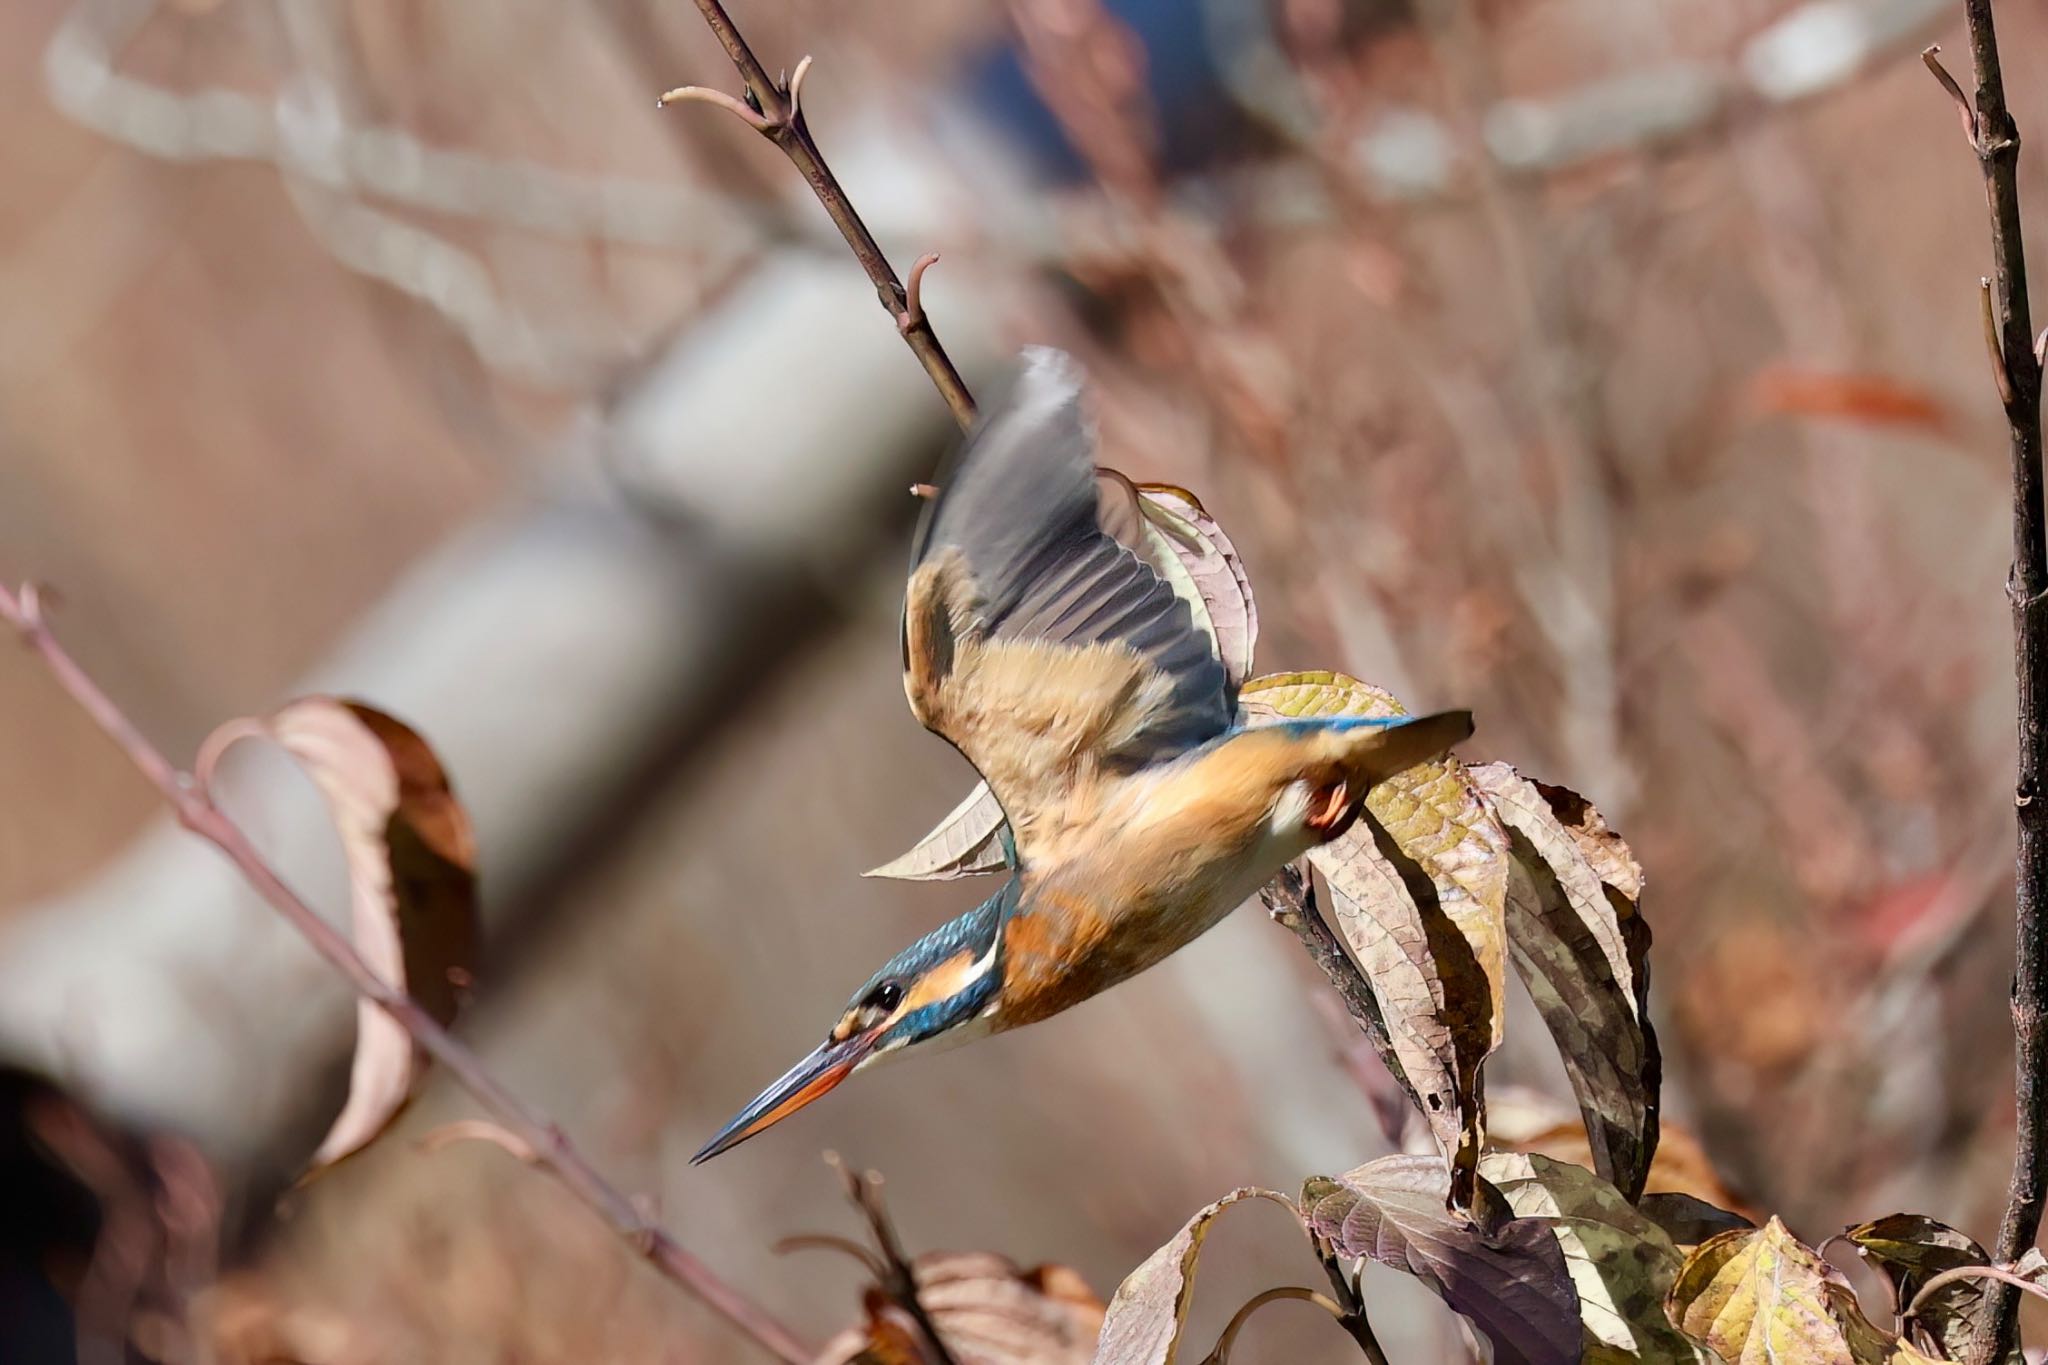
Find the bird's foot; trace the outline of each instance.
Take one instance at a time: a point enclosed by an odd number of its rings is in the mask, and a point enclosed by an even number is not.
[[[1325,842],[1335,839],[1346,831],[1357,816],[1359,804],[1353,800],[1347,783],[1339,781],[1311,793],[1309,812],[1305,820],[1306,827],[1314,832]]]

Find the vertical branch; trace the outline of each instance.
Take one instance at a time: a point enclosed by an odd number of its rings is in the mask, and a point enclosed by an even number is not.
[[[476,1054],[405,993],[386,982],[357,951],[351,940],[293,892],[231,819],[217,807],[203,785],[168,761],[50,633],[33,585],[14,593],[0,584],[0,622],[14,629],[67,693],[115,743],[169,805],[182,825],[226,854],[247,881],[360,994],[384,1010],[469,1093],[496,1116],[524,1144],[524,1155],[600,1216],[653,1267],[785,1363],[803,1365],[814,1355],[785,1327],[642,1214],[632,1199],[605,1179],[556,1123],[507,1089]]]
[[[1994,1254],[2009,1263],[2035,1244],[2048,1195],[2048,1037],[2048,851],[2048,535],[2044,535],[2040,361],[2036,358],[2027,292],[2017,182],[2019,135],[2007,107],[1990,0],[1964,0],[1976,86],[1974,105],[1940,66],[1933,47],[1923,57],[1955,101],[1984,176],[1994,268],[1988,287],[1993,326],[1988,331],[1993,372],[2008,424],[2013,490],[2013,559],[2007,589],[2013,611],[2017,697],[2016,965],[2011,998],[2016,1050],[2016,1152],[2008,1202]],[[1971,1352],[1976,1365],[2005,1358],[2016,1336],[2017,1297],[2010,1285],[1991,1286],[1988,1314]]]
[[[976,410],[973,398],[920,307],[913,307],[909,294],[827,164],[809,132],[802,113],[801,88],[811,60],[804,57],[785,86],[770,76],[718,0],[695,0],[698,8],[742,78],[748,96],[745,106],[720,92],[687,86],[662,95],[661,104],[693,100],[724,105],[779,148],[799,170],[875,286],[879,298],[962,428],[971,427]]]

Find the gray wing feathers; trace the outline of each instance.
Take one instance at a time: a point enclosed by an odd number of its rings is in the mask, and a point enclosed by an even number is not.
[[[1227,729],[1231,705],[1226,674],[1208,638],[1196,629],[1189,608],[1151,568],[1099,528],[1093,436],[1081,412],[1079,371],[1058,351],[1031,348],[1021,379],[966,445],[950,473],[917,546],[919,561],[936,546],[954,545],[964,553],[979,594],[978,628],[991,637],[1044,640],[1077,646],[1112,641],[1127,645],[1173,681],[1173,701],[1120,758],[1143,762],[1195,745]]]

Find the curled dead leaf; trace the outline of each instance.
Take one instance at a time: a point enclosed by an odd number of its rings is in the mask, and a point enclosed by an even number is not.
[[[1454,757],[1418,766],[1375,787],[1358,822],[1342,836],[1310,852],[1309,860],[1326,882],[1337,927],[1363,968],[1386,1021],[1396,1075],[1404,1076],[1453,1174],[1449,1194],[1459,1208],[1469,1210],[1476,1195],[1476,1169],[1485,1129],[1480,1067],[1500,1042],[1505,1019],[1506,921],[1509,840]],[[1311,672],[1264,676],[1246,683],[1240,694],[1240,710],[1247,724],[1321,716],[1379,716],[1407,714],[1389,694],[1343,674]]]
[[[1002,870],[1007,860],[1001,837],[1005,817],[987,782],[982,782],[910,850],[891,861],[866,872],[862,876],[908,880],[941,881]]]
[[[1247,1198],[1267,1198],[1292,1208],[1294,1203],[1275,1191],[1247,1188],[1236,1190],[1197,1212],[1177,1233],[1128,1275],[1109,1303],[1093,1358],[1095,1365],[1173,1365],[1181,1347],[1197,1262],[1211,1223],[1222,1210]]]
[[[1165,553],[1160,559],[1177,565],[1188,580],[1186,590],[1169,574],[1169,580],[1185,599],[1191,591],[1233,686],[1244,683],[1251,675],[1259,623],[1257,609],[1249,578],[1231,540],[1191,493],[1167,484],[1140,484],[1140,509],[1154,536],[1162,542]]]
[[[261,721],[230,721],[216,736],[263,735],[292,755],[322,793],[341,843],[350,881],[352,934],[359,953],[384,980],[410,995],[443,1024],[452,1021],[470,986],[476,935],[475,849],[469,821],[431,747],[410,727],[367,704],[317,695],[292,702]],[[367,999],[357,1004],[358,1034],[346,1103],[310,1160],[316,1171],[361,1148],[386,1128],[412,1093],[420,1060],[409,1033]],[[222,744],[209,739],[206,751],[217,756]]]
[[[1916,1302],[1927,1283],[1939,1274],[1966,1266],[1989,1266],[1992,1260],[1983,1247],[1965,1234],[1934,1219],[1901,1212],[1848,1228],[1842,1235],[1886,1279],[1900,1313]],[[1988,1286],[1985,1281],[1963,1278],[1940,1285],[1921,1303],[1911,1322],[1911,1333],[1922,1347],[1964,1360],[1975,1340]]]

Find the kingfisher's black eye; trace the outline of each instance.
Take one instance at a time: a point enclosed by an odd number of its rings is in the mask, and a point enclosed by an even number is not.
[[[904,992],[900,983],[893,981],[885,981],[870,991],[863,1001],[863,1005],[884,1011],[892,1011],[900,1004],[904,997]]]

